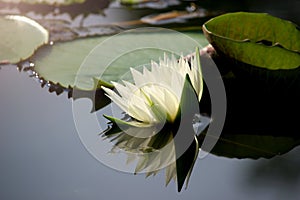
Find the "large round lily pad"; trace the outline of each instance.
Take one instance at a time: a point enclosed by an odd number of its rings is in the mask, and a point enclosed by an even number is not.
[[[195,47],[208,44],[201,32],[190,32],[185,34],[173,31],[159,30],[143,30],[124,33],[112,36],[105,36],[81,39],[69,42],[65,42],[57,43],[52,46],[46,46],[38,51],[31,60],[35,63],[35,70],[40,76],[46,80],[65,87],[74,87],[85,90],[91,90],[96,88],[94,78],[99,79],[107,82],[114,81],[121,79],[126,79],[127,73],[130,67],[137,67],[149,64],[151,60],[158,61],[159,57],[163,57],[164,52],[180,55],[181,54],[186,55],[195,51]]]

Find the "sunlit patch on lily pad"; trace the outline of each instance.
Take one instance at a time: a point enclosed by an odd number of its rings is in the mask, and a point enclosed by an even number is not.
[[[22,16],[13,15],[1,16],[0,19],[1,32],[0,33],[1,38],[0,45],[0,63],[16,63],[29,57],[35,52],[37,48],[47,43],[49,38],[48,31],[36,22],[26,17]]]

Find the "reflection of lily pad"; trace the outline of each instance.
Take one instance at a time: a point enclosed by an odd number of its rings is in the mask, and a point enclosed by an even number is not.
[[[9,16],[0,17],[0,24],[1,28],[0,37],[1,38],[0,45],[0,62],[16,63],[27,58],[32,55],[37,48],[42,45],[48,42],[48,32],[40,25],[36,22],[28,18],[21,16],[16,16],[13,15]]]
[[[159,32],[131,34],[123,34],[120,36],[113,37],[108,40],[108,36],[89,38],[77,40],[70,42],[57,43],[52,46],[47,46],[37,51],[32,60],[35,64],[35,69],[41,77],[48,81],[59,84],[66,88],[70,86],[88,90],[94,89],[94,78],[99,78],[99,75],[103,73],[101,79],[107,81],[117,80],[127,73],[130,67],[137,67],[145,64],[149,64],[150,60],[156,60],[165,52],[169,49],[178,54],[179,52],[185,55],[193,52],[196,46],[205,45],[208,43],[201,33],[191,32],[184,34],[173,31],[170,33],[163,33]],[[76,75],[82,63],[87,56],[89,56],[86,62],[83,70],[81,70],[80,75]],[[90,53],[99,43],[100,45],[90,55]],[[147,45],[149,46],[139,46],[139,42]],[[109,65],[109,69],[104,69]],[[75,84],[75,78],[77,78],[77,82]]]
[[[31,12],[44,15],[51,14],[57,15],[59,13],[67,13],[73,18],[81,14],[85,15],[92,13],[98,14],[100,12],[105,8],[107,8],[110,2],[109,0],[100,0],[102,1],[96,0],[31,0],[17,0],[9,1],[5,0],[0,4],[6,7],[12,9],[17,9],[20,13],[25,14]]]
[[[251,158],[255,159],[262,158],[269,158],[286,153],[293,149],[296,146],[300,145],[300,138],[298,137],[281,136],[261,135],[255,135],[233,134],[223,134],[219,139],[217,143],[211,152],[211,153],[216,155],[221,156],[232,158]]]

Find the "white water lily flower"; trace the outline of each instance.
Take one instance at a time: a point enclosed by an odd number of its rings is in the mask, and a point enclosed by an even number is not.
[[[189,155],[177,155],[176,150],[184,147],[178,147],[174,139],[174,132],[177,127],[173,129],[168,126],[164,126],[165,122],[170,123],[174,123],[178,118],[180,114],[185,117],[185,121],[192,121],[194,105],[201,99],[203,87],[202,75],[200,65],[200,57],[199,50],[196,48],[196,55],[190,59],[190,63],[182,56],[177,60],[174,55],[170,58],[166,56],[157,63],[152,61],[150,71],[145,66],[142,73],[132,68],[131,71],[134,83],[122,81],[122,83],[112,82],[116,91],[110,89],[103,86],[102,87],[108,97],[134,120],[123,120],[108,116],[104,116],[112,122],[112,127],[103,133],[106,138],[110,138],[115,144],[111,152],[115,152],[119,149],[129,154],[128,161],[137,159],[138,162],[134,173],[146,172],[147,176],[154,175],[161,169],[166,168],[166,186],[172,179],[177,180],[178,188],[180,192],[185,180],[188,183],[191,172],[199,151],[199,147],[197,137],[193,136],[193,141],[187,148]],[[187,127],[184,132],[185,138],[189,138],[189,134],[194,130],[190,123],[190,127],[183,122],[182,126]],[[185,170],[179,172],[182,168],[176,166],[186,165]],[[195,99],[190,96],[194,94],[198,95]],[[175,135],[184,133],[181,131]],[[158,125],[163,125],[162,129]]]
[[[165,54],[163,59],[160,59],[159,63],[151,61],[151,68],[150,72],[145,66],[142,73],[132,68],[131,69],[131,73],[135,84],[125,81],[121,84],[116,82],[112,82],[117,92],[102,86],[103,89],[108,97],[130,116],[143,124],[152,125],[166,122],[173,123],[178,114],[181,96],[185,81],[186,76],[188,75],[199,101],[201,99],[203,87],[202,75],[200,65],[200,57],[198,49],[196,49],[196,56],[192,57],[189,63],[182,55],[178,61],[173,55],[171,59]]]

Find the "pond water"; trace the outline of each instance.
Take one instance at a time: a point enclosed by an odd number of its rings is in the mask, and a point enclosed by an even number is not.
[[[145,175],[134,175],[114,170],[100,163],[86,150],[77,133],[73,117],[72,106],[72,99],[68,99],[66,92],[58,96],[41,87],[37,79],[31,78],[27,72],[17,70],[15,65],[6,65],[0,67],[0,117],[1,121],[0,128],[0,199],[47,199],[51,200],[56,199],[122,199],[190,199],[229,199],[236,200],[241,199],[245,200],[256,199],[260,200],[271,199],[288,199],[295,200],[299,199],[300,179],[299,167],[300,163],[300,148],[296,147],[286,154],[269,159],[262,158],[257,160],[249,159],[234,159],[216,156],[211,154],[203,159],[198,159],[196,163],[187,189],[180,193],[176,192],[176,185],[172,181],[168,188],[164,186],[164,173],[160,173],[156,176],[145,179]],[[257,5],[248,1],[241,1],[240,5],[231,2],[215,5],[206,0],[207,6],[214,6],[219,10],[227,11],[244,9],[271,13],[275,15],[290,19],[299,24],[300,20],[297,14],[297,8],[299,8],[299,1],[292,1],[288,4],[269,2],[262,5]],[[92,15],[84,22],[89,25],[96,22],[102,16]],[[123,20],[133,20],[129,17]]]
[[[231,199],[258,199],[262,200],[269,199],[299,199],[300,177],[299,168],[300,162],[299,157],[300,149],[296,148],[285,155],[272,159],[261,159],[257,160],[245,159],[231,159],[210,155],[204,159],[197,161],[187,190],[183,190],[180,194],[176,193],[176,185],[172,182],[168,187],[164,187],[164,174],[160,173],[155,177],[145,179],[144,175],[135,175],[118,172],[99,163],[88,153],[80,141],[75,128],[72,113],[72,101],[64,95],[58,96],[49,93],[45,88],[41,88],[37,82],[25,73],[20,73],[13,67],[3,67],[0,71],[1,111],[1,147],[0,156],[1,162],[0,169],[1,177],[0,182],[1,186],[0,199],[100,199],[118,199],[122,198],[135,199]]]

